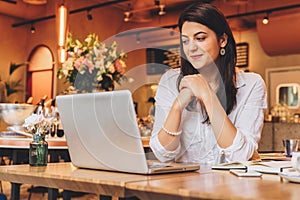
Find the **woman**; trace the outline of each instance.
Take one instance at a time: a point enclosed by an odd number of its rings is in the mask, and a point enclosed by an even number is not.
[[[178,24],[181,34],[180,44],[181,50],[181,68],[168,70],[162,77],[155,97],[156,103],[155,121],[151,139],[150,145],[156,157],[163,162],[174,160],[182,162],[189,162],[215,164],[232,161],[240,161],[249,160],[257,150],[263,123],[263,113],[266,106],[266,91],[264,82],[258,74],[238,72],[235,71],[236,57],[236,45],[231,31],[223,14],[210,4],[196,3],[187,8],[180,16]]]

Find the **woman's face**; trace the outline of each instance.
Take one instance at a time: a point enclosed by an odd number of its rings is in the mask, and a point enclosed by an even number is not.
[[[216,60],[219,55],[220,47],[220,43],[217,38],[215,33],[210,29],[208,27],[196,22],[187,22],[189,21],[183,23],[182,30],[182,43],[184,52],[188,60],[196,69],[200,69],[205,66]]]

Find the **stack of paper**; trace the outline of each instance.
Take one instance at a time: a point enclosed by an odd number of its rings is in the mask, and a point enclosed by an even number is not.
[[[277,174],[284,171],[285,169],[292,168],[292,166],[291,161],[267,161],[263,162],[259,161],[247,161],[243,162],[236,162],[224,163],[212,166],[212,169],[221,169],[225,170],[234,169],[245,169],[248,171],[255,171],[263,173],[266,173]]]

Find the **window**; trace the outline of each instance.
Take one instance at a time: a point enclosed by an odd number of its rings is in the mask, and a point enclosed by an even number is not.
[[[276,103],[288,106],[288,108],[293,109],[298,108],[299,106],[299,88],[300,88],[299,84],[295,83],[288,83],[286,84],[279,84],[276,89]]]

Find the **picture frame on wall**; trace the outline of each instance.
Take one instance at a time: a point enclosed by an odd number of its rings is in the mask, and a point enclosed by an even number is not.
[[[249,44],[245,42],[241,43],[237,43],[236,46],[237,57],[236,66],[240,68],[244,68],[248,67],[249,57]]]
[[[167,70],[170,68],[175,68],[180,67],[180,46],[176,44],[176,45],[163,46],[154,48],[148,48],[146,49],[147,69],[147,75],[155,75],[162,74]]]

